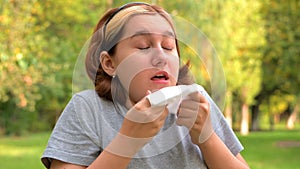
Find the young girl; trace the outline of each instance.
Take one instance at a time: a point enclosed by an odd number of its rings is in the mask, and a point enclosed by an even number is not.
[[[244,149],[226,122],[220,111],[206,92],[196,92],[183,99],[177,100],[172,104],[152,107],[147,96],[158,90],[177,85],[188,85],[193,83],[188,73],[188,65],[179,68],[179,50],[174,27],[170,16],[160,7],[143,3],[131,3],[118,8],[109,10],[99,21],[94,31],[86,57],[86,69],[89,76],[95,85],[95,90],[86,90],[74,95],[64,110],[55,127],[49,140],[48,145],[42,157],[42,162],[47,168],[56,169],[64,168],[69,169],[93,168],[97,169],[140,168],[163,168],[181,169],[206,168],[249,168],[240,153]]]

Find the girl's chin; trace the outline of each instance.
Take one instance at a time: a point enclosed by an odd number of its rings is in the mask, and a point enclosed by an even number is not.
[[[165,83],[167,84],[160,84],[154,85],[154,87],[149,91],[153,92],[163,88],[171,86],[175,86],[175,83],[174,85],[170,83]]]
[[[141,88],[134,88],[132,87],[130,91],[132,91],[129,93],[133,93],[129,96],[132,103],[136,103],[142,99],[147,95],[154,92],[166,87],[173,86],[177,85],[176,84],[170,83],[167,83],[163,84],[153,84],[143,89]],[[140,92],[141,93],[136,93],[134,92],[138,92],[136,91]],[[138,91],[139,90],[145,90],[143,91]],[[149,91],[151,92],[148,92]]]

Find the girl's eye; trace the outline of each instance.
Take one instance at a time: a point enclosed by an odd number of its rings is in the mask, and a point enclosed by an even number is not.
[[[176,43],[174,39],[172,38],[167,38],[167,39],[163,41],[161,45],[163,49],[170,51],[171,51],[176,47]]]
[[[145,47],[138,47],[138,49],[143,50],[149,49],[151,47],[147,46]]]
[[[174,46],[170,44],[171,45],[169,45],[165,44],[167,45],[162,45],[162,48],[166,50],[170,51],[174,49]]]
[[[170,51],[174,49],[171,47],[163,47],[163,49],[167,50],[171,50]]]

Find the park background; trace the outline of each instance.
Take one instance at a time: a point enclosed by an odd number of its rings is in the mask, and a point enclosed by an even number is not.
[[[228,121],[246,148],[242,153],[252,168],[300,168],[300,122],[299,118],[300,104],[300,4],[300,0],[226,0],[222,1],[214,0],[153,0],[144,2],[159,4],[173,15],[179,16],[193,24],[206,35],[217,52],[226,78],[226,92],[221,96],[216,95],[214,99],[225,98],[223,112]],[[2,0],[0,5],[0,138],[0,158],[1,168],[43,168],[39,160],[56,120],[72,95],[72,78],[76,61],[83,46],[90,36],[98,20],[107,9],[118,6],[131,1],[110,0]],[[207,67],[211,60],[200,60],[195,51],[185,44],[181,44],[181,58],[191,60],[193,73],[198,83],[202,85],[210,92],[212,78],[208,72],[212,71],[217,68],[211,66]]]

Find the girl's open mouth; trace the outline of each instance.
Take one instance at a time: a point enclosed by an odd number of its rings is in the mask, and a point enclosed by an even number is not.
[[[169,76],[167,72],[163,71],[159,71],[161,72],[157,72],[151,79],[151,80],[156,81],[163,81],[161,80],[165,81],[169,80]]]

